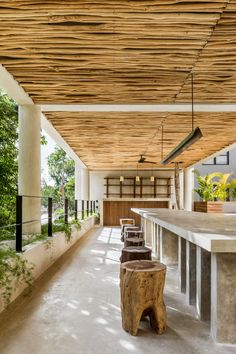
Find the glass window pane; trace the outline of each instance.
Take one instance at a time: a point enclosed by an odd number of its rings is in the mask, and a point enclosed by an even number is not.
[[[216,157],[216,164],[219,165],[224,165],[228,164],[228,161],[227,154],[225,155],[220,155]]]
[[[214,165],[214,158],[212,159],[210,159],[204,162],[203,165]]]

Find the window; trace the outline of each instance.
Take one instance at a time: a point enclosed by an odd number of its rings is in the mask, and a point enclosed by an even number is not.
[[[208,160],[204,163],[202,164],[205,165],[229,165],[229,152],[225,152],[227,153],[221,154],[219,155],[214,158]]]

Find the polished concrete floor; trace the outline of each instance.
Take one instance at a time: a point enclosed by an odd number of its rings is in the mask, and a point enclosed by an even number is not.
[[[177,285],[177,275],[175,269],[168,269],[165,291],[165,300],[167,308],[167,321],[168,327],[166,333],[162,335],[157,335],[150,329],[148,321],[141,323],[139,332],[137,337],[133,337],[124,331],[121,326],[121,318],[119,304],[119,259],[121,246],[120,237],[120,232],[118,228],[96,228],[66,254],[37,282],[31,295],[17,300],[5,314],[0,316],[0,354],[107,354],[136,353],[195,354],[213,353],[218,354],[236,353],[236,347],[217,345],[212,342],[209,332],[209,325],[195,319],[194,308],[186,305],[184,296],[180,294]]]

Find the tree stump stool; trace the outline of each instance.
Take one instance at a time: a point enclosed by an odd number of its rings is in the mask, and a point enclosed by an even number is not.
[[[126,238],[124,241],[124,246],[125,248],[131,246],[144,246],[145,244],[145,242],[143,238],[135,237],[129,237],[131,238]]]
[[[125,235],[126,231],[132,230],[136,230],[137,231],[141,229],[137,226],[129,225],[122,225],[121,232],[121,241],[124,242]]]
[[[124,235],[124,239],[126,238],[135,237],[144,238],[144,232],[140,230],[128,230],[128,231],[126,230]]]
[[[131,246],[129,247],[123,248],[122,251],[120,261],[121,259],[121,263],[129,261],[138,260],[151,260],[151,256],[152,250],[146,247],[138,246]]]
[[[159,334],[163,333],[166,329],[166,309],[163,298],[163,294],[166,270],[166,266],[160,262],[147,260],[139,260],[137,261],[133,261],[122,263],[120,267],[120,281],[121,303],[122,326],[124,330],[128,332],[132,335],[137,335],[139,324],[143,314],[148,315],[150,319],[150,326]]]

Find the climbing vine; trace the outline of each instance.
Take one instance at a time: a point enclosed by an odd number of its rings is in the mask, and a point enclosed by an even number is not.
[[[10,303],[11,297],[14,290],[21,284],[26,284],[30,290],[33,282],[33,277],[32,272],[35,267],[31,264],[19,254],[17,254],[14,250],[10,249],[0,249],[0,286],[2,293],[2,297],[4,306],[7,307]]]

